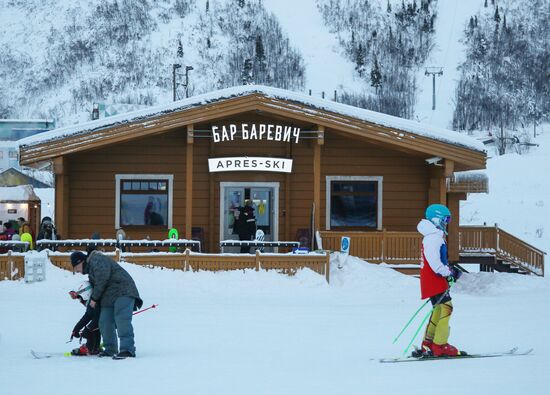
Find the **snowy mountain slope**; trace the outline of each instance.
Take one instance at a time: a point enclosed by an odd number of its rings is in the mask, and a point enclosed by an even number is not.
[[[550,283],[545,279],[528,276],[484,273],[465,275],[453,291],[452,342],[468,351],[498,351],[517,346],[523,349],[535,346],[534,355],[526,357],[414,363],[403,366],[380,364],[377,358],[399,356],[420,320],[416,320],[397,345],[391,344],[393,338],[420,304],[417,279],[405,276],[381,266],[368,264],[350,257],[341,271],[333,267],[331,285],[326,284],[323,277],[306,269],[290,277],[273,272],[238,271],[217,273],[158,270],[123,264],[135,279],[146,307],[158,302],[159,307],[134,317],[138,358],[122,361],[89,357],[61,357],[44,360],[33,360],[29,350],[59,352],[78,346],[76,342],[66,344],[73,326],[83,313],[83,307],[66,294],[85,278],[48,265],[46,282],[32,284],[4,281],[0,284],[0,315],[0,367],[2,374],[2,393],[13,395],[35,393],[48,394],[113,394],[117,393],[148,394],[391,394],[428,395],[441,393],[442,387],[448,395],[469,393],[544,394],[550,384],[546,357],[550,351],[550,334],[544,329],[550,325],[550,315],[544,305],[550,296]]]
[[[528,242],[547,253],[550,253],[550,184],[548,176],[550,169],[550,125],[546,124],[541,129],[542,134],[537,138],[538,147],[531,147],[529,152],[523,154],[511,153],[501,156],[495,156],[489,159],[487,165],[487,172],[489,179],[489,194],[470,194],[467,201],[462,203],[460,220],[462,225],[486,223],[491,226],[497,223],[499,227]],[[547,254],[545,261],[548,267],[549,258]]]
[[[432,111],[433,82],[431,77],[424,74],[425,68],[420,69],[417,76],[417,101],[415,109],[415,118],[421,122],[445,128],[451,128],[453,113],[455,106],[455,91],[460,74],[457,68],[466,56],[464,46],[460,41],[463,37],[465,27],[470,17],[476,14],[483,5],[483,0],[447,0],[438,2],[437,16],[435,26],[435,45],[428,60],[425,64],[426,67],[443,67],[443,76],[436,76],[436,110]]]
[[[275,14],[292,42],[299,50],[303,56],[306,69],[306,75],[305,92],[311,89],[313,95],[318,96],[324,91],[327,98],[332,98],[334,90],[359,91],[363,88],[364,82],[355,77],[354,65],[344,57],[339,48],[339,44],[336,36],[330,33],[314,0],[264,0],[265,7]]]

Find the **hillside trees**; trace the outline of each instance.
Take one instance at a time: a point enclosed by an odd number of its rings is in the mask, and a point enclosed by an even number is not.
[[[530,124],[535,126],[543,120],[548,120],[550,112],[550,88],[548,82],[550,71],[550,34],[547,28],[550,22],[549,13],[543,9],[549,4],[542,0],[527,0],[513,8],[506,9],[496,4],[485,9],[482,14],[471,19],[465,30],[465,42],[467,49],[467,58],[460,67],[461,76],[456,93],[456,107],[453,118],[453,128],[460,130],[489,130],[496,136],[500,154],[504,152],[515,134]]]
[[[422,67],[433,45],[433,25],[436,15],[436,0],[404,0],[398,5],[389,1],[385,3],[365,0],[316,0],[325,22],[338,37],[345,55],[355,64],[355,69],[359,78],[365,80],[366,86],[373,88],[358,94],[342,93],[341,100],[347,103],[401,117],[412,118],[416,95],[416,85],[415,76],[419,67]]]

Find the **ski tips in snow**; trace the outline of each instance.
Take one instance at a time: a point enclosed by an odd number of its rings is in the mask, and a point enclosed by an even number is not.
[[[69,356],[68,357],[72,356],[71,352],[58,352],[54,353],[42,352],[36,352],[32,350],[31,351],[30,350],[31,354],[35,359],[45,359],[55,357]]]
[[[412,356],[404,358],[383,358],[378,361],[381,363],[397,363],[406,362],[429,361],[442,360],[465,359],[487,358],[494,357],[522,356],[531,354],[534,350],[532,348],[522,352],[518,352],[518,347],[515,347],[510,350],[503,352],[488,353],[468,354],[464,352],[456,356],[442,356],[438,357],[432,356],[426,356],[414,357]]]

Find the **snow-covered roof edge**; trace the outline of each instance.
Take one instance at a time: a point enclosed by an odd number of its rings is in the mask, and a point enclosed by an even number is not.
[[[56,129],[25,138],[18,141],[20,145],[33,145],[70,136],[78,133],[97,130],[150,118],[168,113],[195,107],[222,100],[257,93],[278,99],[304,104],[321,110],[325,110],[383,126],[393,128],[436,140],[481,152],[485,152],[484,145],[471,137],[449,130],[401,118],[319,98],[309,96],[304,94],[286,90],[258,85],[247,85],[228,88],[211,92],[174,102],[84,123]]]
[[[22,186],[8,187],[0,187],[0,202],[17,201],[27,201],[31,200],[34,201],[40,201],[40,198],[36,195],[32,186],[30,185],[20,185]]]

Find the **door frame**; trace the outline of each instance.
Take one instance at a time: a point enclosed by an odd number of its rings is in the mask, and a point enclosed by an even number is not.
[[[244,181],[242,182],[220,182],[220,189],[219,234],[219,240],[222,241],[224,234],[224,209],[225,199],[224,195],[226,187],[242,187],[246,188],[251,187],[264,187],[273,188],[273,237],[273,241],[278,241],[279,223],[279,194],[280,182],[248,182]]]

